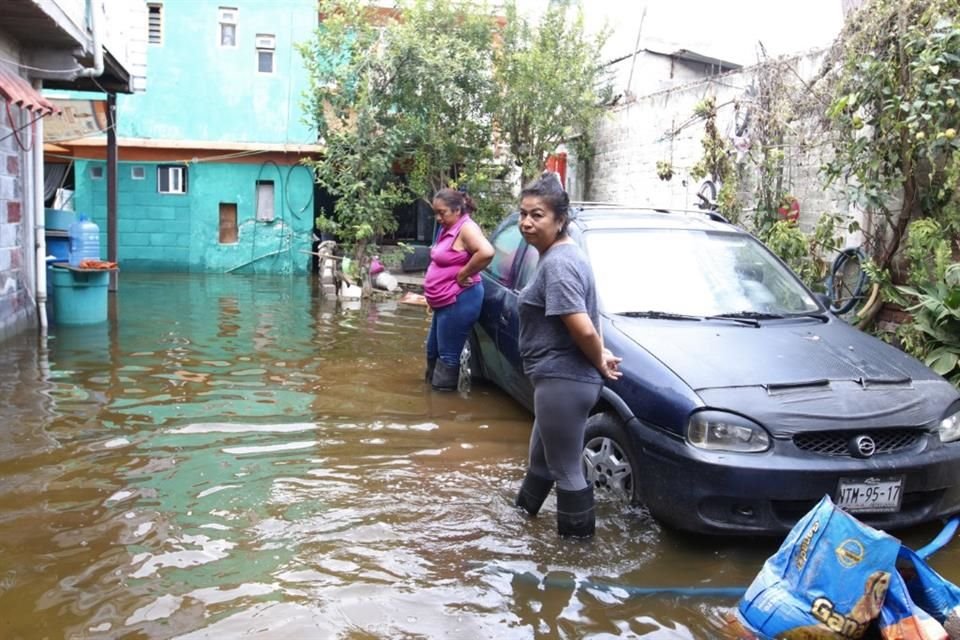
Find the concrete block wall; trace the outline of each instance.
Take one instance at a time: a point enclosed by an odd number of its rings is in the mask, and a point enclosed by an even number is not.
[[[19,333],[36,322],[36,310],[29,293],[29,276],[23,266],[29,264],[25,252],[30,250],[27,231],[25,227],[24,194],[25,184],[24,163],[28,158],[19,147],[6,113],[6,104],[0,98],[0,112],[5,116],[0,119],[0,341]],[[19,108],[11,106],[11,112],[14,116],[14,124],[18,123]]]
[[[635,101],[611,108],[593,134],[594,155],[589,163],[585,200],[620,203],[658,208],[696,209],[699,182],[690,176],[690,171],[703,155],[704,121],[693,114],[697,103],[712,95],[718,106],[717,126],[721,134],[729,138],[733,135],[735,102],[748,102],[748,91],[755,83],[756,67],[745,69],[639,97]],[[841,188],[826,189],[819,171],[830,150],[817,122],[798,122],[790,125],[797,133],[785,148],[785,187],[801,204],[801,228],[810,231],[824,212],[851,214],[846,195]],[[747,154],[740,159],[742,174],[740,195],[749,216],[754,206],[754,190],[759,173]],[[800,77],[813,78],[819,68],[822,54],[812,53],[791,62]],[[658,161],[672,162],[674,174],[670,181],[658,179],[656,167]]]
[[[304,167],[254,163],[194,163],[187,166],[187,192],[183,194],[157,193],[157,169],[159,162],[120,162],[118,174],[118,260],[121,271],[196,271],[223,272],[241,268],[248,272],[305,272],[310,261],[301,251],[310,250],[314,215],[312,204],[313,181],[310,172]],[[89,215],[100,227],[101,256],[106,258],[106,180],[92,178],[91,168],[105,169],[103,161],[78,160],[75,165],[77,180],[76,210]],[[268,224],[255,219],[256,182],[261,179],[274,181],[276,219]],[[233,203],[237,208],[238,240],[234,243],[221,243],[219,239],[219,203]],[[133,179],[133,168],[142,170],[143,179]]]

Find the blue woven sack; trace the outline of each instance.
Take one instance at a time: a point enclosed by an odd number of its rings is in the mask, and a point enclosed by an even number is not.
[[[914,602],[902,577],[899,572],[894,572],[891,576],[891,582],[880,615],[879,626],[882,640],[948,640],[948,636],[942,625]]]
[[[827,495],[794,526],[777,552],[769,558],[739,603],[738,610],[742,620],[761,636],[782,639],[860,639],[874,620],[878,618],[901,544],[896,538],[863,524],[834,505]]]
[[[903,578],[910,596],[917,605],[944,626],[950,637],[960,639],[960,588],[942,577],[915,552],[907,547],[902,547],[899,553],[897,568]]]

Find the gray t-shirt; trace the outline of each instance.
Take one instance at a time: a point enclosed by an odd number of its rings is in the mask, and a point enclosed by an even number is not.
[[[567,243],[553,246],[541,257],[532,281],[521,292],[519,298],[519,311],[520,327],[519,346],[525,374],[531,378],[563,378],[593,383],[602,382],[602,377],[575,343],[560,316],[575,313],[586,312],[599,333],[599,318],[594,279],[591,266],[577,244]]]

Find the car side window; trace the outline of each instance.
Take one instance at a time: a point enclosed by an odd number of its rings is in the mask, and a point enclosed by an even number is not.
[[[533,247],[525,243],[523,246],[524,251],[522,260],[519,266],[518,273],[515,284],[515,288],[519,290],[525,287],[532,278],[536,270],[539,260],[539,252]]]
[[[511,224],[501,229],[491,240],[494,250],[494,257],[486,271],[505,286],[512,287],[515,279],[513,269],[517,252],[524,246],[520,232],[517,224]]]

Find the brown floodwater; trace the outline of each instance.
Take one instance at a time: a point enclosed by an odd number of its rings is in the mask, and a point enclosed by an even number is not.
[[[718,616],[737,602],[736,595],[706,589],[746,586],[779,543],[775,540],[716,540],[667,532],[642,511],[599,505],[597,536],[590,542],[563,541],[555,535],[555,499],[549,498],[540,517],[528,520],[511,506],[522,473],[532,417],[503,393],[486,385],[455,394],[435,394],[421,380],[427,319],[423,308],[390,301],[360,305],[319,299],[310,280],[282,277],[123,274],[119,293],[111,296],[109,323],[85,327],[52,327],[47,340],[28,334],[2,344],[0,363],[0,638],[615,638],[712,638]],[[934,566],[952,580],[960,580],[960,543],[934,556]],[[925,543],[938,529],[933,526],[899,534],[915,547]]]

